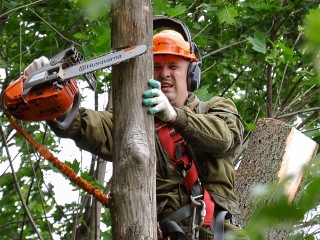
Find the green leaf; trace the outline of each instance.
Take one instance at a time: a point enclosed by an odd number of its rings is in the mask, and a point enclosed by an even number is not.
[[[213,94],[208,91],[209,85],[204,85],[206,86],[203,86],[199,89],[194,92],[200,100],[205,101],[207,101],[213,97]]]
[[[266,52],[266,39],[260,32],[256,32],[253,38],[251,37],[248,38],[248,40],[253,46],[252,48],[256,51],[265,54]]]
[[[220,23],[225,23],[231,25],[235,22],[235,18],[238,16],[238,12],[234,7],[230,7],[228,8],[223,10],[219,12],[218,16],[219,16]]]
[[[74,159],[72,163],[67,161],[65,163],[66,165],[73,169],[76,174],[78,173],[80,169],[80,165],[78,161],[75,159]]]
[[[11,185],[9,184],[13,183],[13,177],[11,173],[6,173],[2,175],[1,174],[0,181],[0,186]]]
[[[87,59],[90,59],[88,58],[92,57],[94,50],[93,52],[93,47],[89,45],[83,44],[82,46],[82,50]]]
[[[244,123],[247,129],[252,132],[255,128],[255,124],[253,123],[249,123],[245,121],[244,122]]]
[[[291,62],[293,60],[294,52],[293,50],[285,46],[286,45],[282,42],[279,42],[278,44],[281,49],[283,50],[283,54],[286,61]]]
[[[25,167],[21,169],[20,168],[19,175],[19,176],[24,177],[30,177],[34,176],[34,175],[33,171],[31,167]]]
[[[319,47],[320,47],[320,8],[316,8],[318,9],[311,9],[309,13],[306,17],[305,22],[305,35],[306,37],[309,42],[314,44]]]
[[[8,2],[4,1],[4,5],[9,9],[12,9],[18,7],[19,3],[14,1],[10,1]]]
[[[80,177],[86,180],[86,181],[90,182],[92,179],[91,175],[87,172],[82,172],[80,176],[82,176]]]
[[[267,53],[266,60],[267,62],[272,64],[273,63],[277,61],[279,57],[280,51],[279,49],[275,47],[275,48],[272,49],[269,53],[268,55]]]
[[[303,192],[300,200],[299,203],[300,208],[304,209],[304,210],[308,211],[314,208],[319,205],[320,197],[320,188],[319,190],[320,182],[320,177],[314,176]]]
[[[310,236],[310,235],[306,237],[305,240],[314,240],[317,239],[313,236]]]
[[[92,184],[97,188],[99,188],[105,190],[106,188],[104,185],[95,179],[93,183]]]
[[[185,12],[187,8],[185,7],[187,6],[184,6],[180,4],[174,7],[175,8],[168,9],[166,13],[167,13],[168,16],[177,16]]]
[[[216,11],[217,9],[218,8],[214,5],[212,4],[208,4],[204,3],[200,5],[202,6],[201,7],[204,9],[209,12]],[[200,9],[200,6],[199,7]]]
[[[152,3],[154,15],[164,15],[164,13],[165,13],[167,9],[167,5],[165,0],[159,0],[155,1],[152,1]]]
[[[90,38],[91,36],[87,34],[81,33],[78,33],[74,34],[74,36],[76,39],[85,40],[90,40]]]

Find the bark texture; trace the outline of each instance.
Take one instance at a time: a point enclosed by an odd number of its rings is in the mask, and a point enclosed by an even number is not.
[[[142,96],[144,91],[148,88],[147,83],[148,79],[152,78],[153,68],[153,60],[151,52],[152,40],[152,9],[150,1],[142,0],[119,0],[112,1],[111,10],[111,26],[112,48],[116,49],[139,44],[148,44],[148,53],[112,67],[112,91],[114,111],[113,115],[114,131],[113,166],[112,189],[112,202],[111,206],[113,239],[120,240],[134,240],[156,239],[156,217],[155,176],[156,172],[154,140],[153,118],[147,114],[147,109],[142,107]]]

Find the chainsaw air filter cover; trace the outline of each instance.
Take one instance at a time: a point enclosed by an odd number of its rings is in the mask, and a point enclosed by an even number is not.
[[[2,96],[2,102],[8,113],[18,119],[25,121],[47,121],[54,120],[68,110],[74,101],[75,95],[79,93],[79,90],[75,79],[71,79],[63,83],[63,85],[56,83],[58,82],[42,85],[40,84],[32,89],[27,96],[23,96],[25,77],[21,76],[20,78],[12,82],[5,90]]]

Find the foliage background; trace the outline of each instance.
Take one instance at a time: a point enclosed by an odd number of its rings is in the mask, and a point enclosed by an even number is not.
[[[320,101],[319,97],[320,51],[319,23],[320,19],[319,1],[311,0],[269,0],[265,1],[249,0],[244,1],[230,0],[225,1],[193,0],[152,0],[154,14],[173,16],[182,20],[189,28],[194,40],[200,49],[203,61],[201,87],[196,93],[203,101],[214,95],[224,96],[234,100],[246,125],[248,139],[257,119],[265,117],[276,118],[291,124],[308,136],[320,143],[319,120]],[[6,72],[0,79],[1,93],[9,83],[23,73],[23,69],[34,59],[43,55],[51,57],[71,45],[76,46],[88,59],[110,50],[109,2],[104,0],[61,0],[11,1],[5,0],[1,2],[0,21],[0,68]],[[82,192],[81,204],[74,202],[60,206],[55,203],[55,194],[50,183],[44,181],[44,175],[52,173],[53,167],[38,156],[34,151],[12,128],[3,113],[4,108],[1,104],[1,136],[0,161],[7,164],[12,160],[17,166],[14,171],[16,175],[16,181],[9,167],[0,171],[0,234],[3,239],[38,239],[31,224],[27,219],[16,186],[17,182],[32,216],[44,239],[52,239],[57,235],[64,239],[70,238],[73,233],[85,227],[85,210],[90,204],[83,204],[86,197]],[[22,123],[27,132],[31,133],[37,141],[46,145],[51,150],[57,153],[60,140],[51,133],[44,122],[39,123]],[[111,76],[106,71],[97,72],[100,80],[96,94],[101,94],[109,88]],[[306,223],[300,214],[295,220],[303,230],[309,227],[314,231],[319,219],[318,214],[313,214]],[[80,163],[92,159],[77,159],[68,164],[88,179],[95,169],[83,169]],[[313,187],[305,198],[315,201],[310,208],[303,208],[302,215],[318,205],[317,192]],[[307,187],[318,182],[317,171],[309,171]],[[109,224],[109,214],[106,210],[102,216],[102,222]],[[110,229],[102,230],[102,237],[106,239],[110,238]],[[317,234],[308,230],[303,237],[313,237]],[[104,100],[96,97],[95,105]]]

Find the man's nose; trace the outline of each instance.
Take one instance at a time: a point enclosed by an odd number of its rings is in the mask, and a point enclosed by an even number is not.
[[[170,77],[170,69],[168,67],[164,66],[163,66],[160,71],[159,73],[159,77],[162,79],[167,79],[165,78]]]

